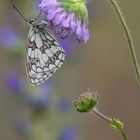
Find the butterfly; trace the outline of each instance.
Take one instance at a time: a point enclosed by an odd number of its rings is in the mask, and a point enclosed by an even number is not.
[[[35,19],[29,19],[29,20],[24,17],[16,7],[13,3],[13,6],[16,10],[25,20],[30,26],[30,28],[27,39],[26,56],[26,69],[29,80],[31,84],[35,86],[39,85],[45,81],[49,78],[60,68],[63,63],[65,59],[65,52],[61,46],[58,41],[54,36],[48,29],[48,22],[44,20],[38,20],[38,18],[40,15]]]

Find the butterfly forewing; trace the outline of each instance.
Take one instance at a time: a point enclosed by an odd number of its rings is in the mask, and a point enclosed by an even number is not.
[[[27,43],[27,56],[26,60],[27,72],[30,82],[34,85],[38,85],[42,83],[50,77],[55,73],[55,71],[59,69],[63,63],[65,58],[65,53],[63,49],[60,45],[59,43],[50,31],[47,30],[47,23],[46,25],[44,21],[42,21],[35,25],[30,29],[28,36]]]

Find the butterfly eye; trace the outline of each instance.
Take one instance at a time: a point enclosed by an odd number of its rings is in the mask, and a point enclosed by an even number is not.
[[[30,19],[28,20],[29,24],[33,24],[35,20],[36,19]]]

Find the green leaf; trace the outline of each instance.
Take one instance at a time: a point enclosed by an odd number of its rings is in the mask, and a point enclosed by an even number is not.
[[[121,121],[117,119],[111,118],[110,121],[111,119],[111,123],[110,124],[113,129],[118,129],[116,130],[120,129],[123,129],[123,125],[124,126],[122,122]]]

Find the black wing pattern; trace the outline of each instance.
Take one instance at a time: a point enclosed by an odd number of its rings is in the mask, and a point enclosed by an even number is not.
[[[41,23],[36,26],[32,27],[29,32],[27,42],[27,48],[26,52],[27,52],[26,64],[27,70],[27,74],[32,85],[38,85],[42,83],[50,77],[60,68],[64,61],[65,57],[65,53],[63,49],[55,38],[50,31],[47,30],[47,26],[45,23]]]

